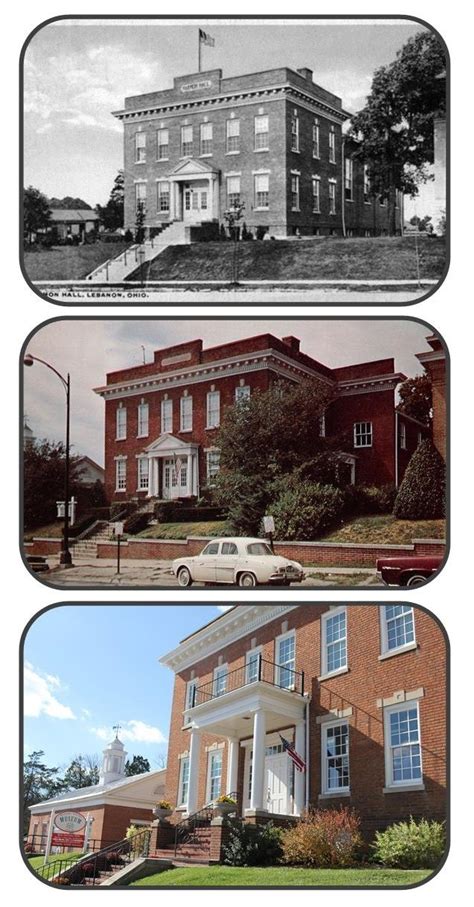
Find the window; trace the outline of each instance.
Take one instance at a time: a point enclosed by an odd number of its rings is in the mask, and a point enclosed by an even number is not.
[[[172,433],[173,427],[173,404],[172,400],[168,399],[164,399],[161,403],[161,433]]]
[[[192,156],[193,152],[193,126],[181,126],[181,156],[184,157]]]
[[[116,491],[126,491],[126,465],[127,463],[126,458],[120,458],[116,460]]]
[[[242,385],[235,388],[235,400],[237,404],[241,402],[249,399],[251,394],[251,390],[250,386],[246,385]]]
[[[149,430],[149,407],[148,403],[142,403],[137,407],[137,437],[144,437],[148,436]]]
[[[138,471],[137,482],[137,491],[148,491],[148,457],[139,457],[137,460],[137,467]]]
[[[320,186],[321,182],[320,177],[312,177],[313,210],[314,213],[320,213]]]
[[[196,692],[198,683],[197,679],[193,679],[188,682],[186,687],[185,702],[185,712],[193,708],[196,703]]]
[[[320,131],[319,120],[315,119],[312,130],[312,152],[313,158],[318,159],[320,158]]]
[[[221,696],[226,692],[227,688],[227,680],[228,672],[227,665],[221,665],[214,670],[213,691],[213,696]]]
[[[372,422],[358,422],[354,424],[354,448],[370,447],[372,446],[373,438]]]
[[[268,150],[269,144],[269,119],[267,115],[263,116],[259,116],[255,117],[255,150],[257,151]]]
[[[210,542],[205,548],[202,552],[202,555],[205,556],[217,555],[219,550],[219,542]]]
[[[240,195],[240,184],[241,186],[240,176],[236,175],[237,176],[227,177],[227,204],[228,208],[234,208],[240,205],[241,198]]]
[[[222,750],[209,753],[208,762],[208,770],[207,795],[206,799],[208,803],[216,800],[220,796],[221,790],[222,766]]]
[[[347,669],[347,633],[346,608],[337,608],[329,611],[322,615],[321,622],[321,637],[322,641],[321,664],[322,676]]]
[[[226,124],[226,149],[227,153],[238,153],[240,150],[240,119],[229,119]]]
[[[170,208],[170,185],[168,181],[157,181],[157,208],[158,212],[169,212]]]
[[[279,686],[286,689],[293,689],[295,686],[295,634],[292,632],[281,637],[276,640],[276,652],[277,674],[276,681]]]
[[[406,424],[403,422],[399,422],[399,430],[400,448],[405,451],[407,447],[406,428]]]
[[[223,555],[237,555],[238,551],[237,547],[235,543],[229,542],[221,542],[221,548],[220,553]]]
[[[336,163],[336,143],[335,128],[332,124],[329,129],[329,163]]]
[[[146,208],[147,192],[147,185],[145,181],[135,183],[136,205],[137,206],[141,205]]]
[[[126,439],[127,435],[127,411],[125,407],[119,406],[116,411],[116,440],[122,440]]]
[[[189,788],[189,774],[190,762],[189,757],[185,757],[180,760],[181,764],[180,769],[180,775],[178,797],[178,806],[185,806],[187,803]]]
[[[193,426],[193,398],[190,396],[182,396],[180,402],[180,432],[191,431]]]
[[[260,673],[261,653],[260,649],[255,648],[255,649],[248,651],[246,657],[246,683],[252,683],[258,681]]]
[[[336,180],[329,180],[328,188],[329,194],[329,214],[332,215],[336,214]]]
[[[408,648],[413,648],[415,643],[415,633],[413,608],[405,604],[400,605],[386,605],[381,608],[381,645],[382,655]]]
[[[419,711],[418,701],[408,704],[386,707],[384,716],[386,775],[386,786],[392,788],[423,783],[422,768]]]
[[[299,119],[297,115],[294,115],[291,120],[291,150],[295,152],[299,152]]]
[[[353,160],[350,158],[345,158],[345,197],[346,201],[353,201]]]
[[[167,160],[169,156],[169,129],[162,129],[157,132],[157,158],[159,161],[163,160]]]
[[[371,198],[371,186],[370,181],[369,168],[367,164],[364,164],[363,173],[363,187],[364,201],[366,204],[370,204]]]
[[[203,123],[200,127],[200,155],[212,155],[213,131],[213,127],[211,123]]]
[[[292,210],[299,211],[299,175],[295,174],[291,174],[291,200]]]
[[[322,724],[322,794],[328,794],[349,791],[350,782],[349,773],[349,727],[347,722],[331,723]]]
[[[268,174],[257,174],[255,177],[255,207],[259,209],[263,208],[268,209],[269,205],[269,178]]]
[[[146,158],[146,133],[141,132],[135,134],[135,159],[136,163],[145,162]]]
[[[215,449],[207,451],[206,456],[206,468],[207,480],[208,484],[212,484],[213,480],[218,473],[220,469],[220,450]]]
[[[207,394],[207,428],[217,428],[220,424],[220,391],[212,391]]]

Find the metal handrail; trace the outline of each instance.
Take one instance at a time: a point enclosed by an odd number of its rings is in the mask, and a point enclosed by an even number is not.
[[[196,829],[199,827],[205,827],[210,824],[213,814],[213,806],[207,805],[196,812],[186,817],[175,825],[174,855],[177,856],[177,851],[179,846],[185,843],[196,843]]]
[[[112,866],[118,866],[125,862],[130,862],[140,856],[148,857],[151,829],[146,829],[105,847],[94,853],[88,853],[78,857],[55,861],[42,867],[36,871],[43,878],[63,885],[69,876],[69,884],[95,886],[103,873],[113,871]],[[116,855],[117,861],[109,859],[112,854]]]
[[[219,678],[215,678],[195,688],[193,694],[191,708],[213,700],[233,691],[244,687],[256,682],[264,682],[277,688],[289,690],[304,695],[304,672],[298,672],[283,665],[278,664],[259,657],[256,671],[254,664],[246,664],[223,675]],[[218,684],[224,680],[222,687]]]

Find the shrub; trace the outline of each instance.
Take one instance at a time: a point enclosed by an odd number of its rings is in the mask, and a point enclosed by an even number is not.
[[[437,519],[445,516],[445,493],[446,473],[445,464],[440,454],[429,439],[425,439],[418,445],[409,462],[403,479],[397,494],[393,510],[393,515],[399,519],[415,520],[420,519]]]
[[[156,519],[159,523],[163,523],[172,522],[175,509],[175,503],[172,501],[168,501],[164,502],[161,502],[155,505],[154,511],[154,515]]]
[[[316,539],[324,532],[341,519],[344,507],[344,496],[340,490],[331,485],[323,485],[316,483],[283,492],[273,505],[272,512],[275,522],[275,537],[279,539],[308,541]]]
[[[339,809],[320,810],[308,813],[292,828],[285,831],[282,837],[283,859],[285,863],[317,867],[347,867],[355,862],[356,854],[362,843],[360,832],[360,821],[356,813],[344,807]]]
[[[421,869],[436,868],[444,855],[446,845],[444,823],[423,819],[416,821],[411,816],[409,822],[401,822],[388,827],[385,831],[376,833],[375,842],[372,846],[375,859],[386,866],[409,869]]]
[[[131,515],[124,521],[124,533],[129,534],[137,534],[147,528],[148,525],[152,516],[151,512],[139,512]]]
[[[273,865],[277,863],[282,853],[281,844],[281,829],[276,828],[270,821],[265,826],[259,827],[249,825],[237,824],[232,825],[229,840],[223,848],[223,861],[226,865],[239,866],[256,866]]]
[[[346,515],[351,516],[357,516],[365,514],[386,514],[392,512],[397,493],[395,486],[388,484],[381,486],[349,485],[344,488],[344,510]]]

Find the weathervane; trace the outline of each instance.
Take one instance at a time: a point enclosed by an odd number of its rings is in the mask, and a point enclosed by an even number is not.
[[[111,728],[115,731],[116,735],[116,739],[118,739],[118,733],[121,728],[122,727],[118,724],[117,724]]]

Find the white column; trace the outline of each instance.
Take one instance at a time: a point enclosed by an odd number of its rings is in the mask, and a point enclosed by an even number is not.
[[[199,770],[200,735],[196,729],[192,729],[190,733],[189,758],[189,777],[188,794],[187,811],[189,815],[197,811],[198,784]]]
[[[254,714],[253,741],[253,753],[252,776],[250,807],[251,810],[262,810],[264,799],[265,751],[266,719],[264,709],[258,709]]]
[[[186,491],[187,495],[191,496],[193,492],[193,478],[192,474],[193,464],[193,457],[191,453],[188,453],[187,458],[187,472]]]
[[[297,771],[295,767],[294,786],[294,815],[301,815],[305,807],[305,773]],[[305,760],[305,725],[304,721],[300,721],[296,726],[295,733],[295,751]],[[308,772],[308,765],[306,768]]]
[[[148,492],[147,497],[151,497],[154,495],[153,480],[153,459],[149,457],[148,462]]]
[[[227,787],[226,791],[228,795],[237,791],[238,775],[239,742],[237,738],[235,738],[228,738],[228,749],[227,772]]]

